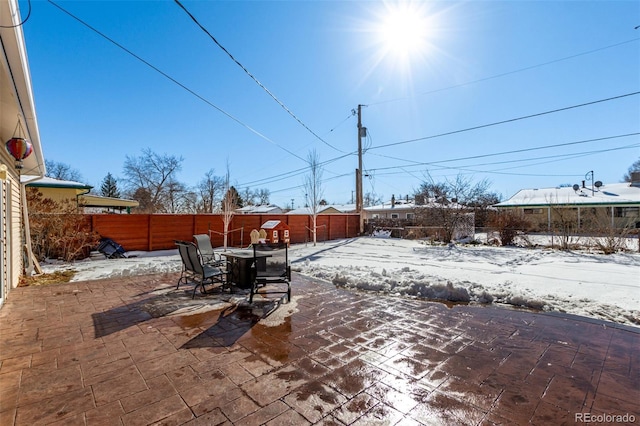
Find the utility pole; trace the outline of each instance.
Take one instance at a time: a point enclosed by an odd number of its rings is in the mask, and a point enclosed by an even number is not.
[[[361,114],[362,105],[359,104],[357,109],[358,119],[358,168],[356,171],[356,212],[360,215],[359,224],[359,234],[362,234],[364,230],[363,207],[363,195],[362,172],[362,137],[366,135],[366,127],[362,127]]]

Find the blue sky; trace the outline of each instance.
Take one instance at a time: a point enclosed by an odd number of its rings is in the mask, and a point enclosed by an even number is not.
[[[48,2],[36,0],[24,28],[44,156],[48,159],[69,164],[81,173],[86,183],[98,187],[108,172],[120,178],[126,156],[140,156],[146,147],[157,153],[183,157],[179,180],[193,186],[212,168],[216,175],[225,175],[228,163],[232,183],[238,188],[270,189],[272,202],[281,205],[304,205],[305,158],[314,149],[324,164],[324,197],[331,203],[349,203],[354,195],[358,121],[351,111],[362,103],[362,123],[368,130],[364,157],[364,190],[385,199],[412,194],[425,179],[440,183],[460,175],[475,182],[488,178],[492,190],[508,198],[520,189],[579,183],[589,171],[606,184],[619,182],[630,165],[640,157],[640,135],[616,137],[640,132],[640,94],[640,66],[640,10],[640,1],[474,1],[468,2],[280,1],[181,1],[184,6],[233,57],[297,117],[297,121],[224,52],[174,1],[53,1],[60,6],[156,68],[151,68]],[[401,16],[406,7],[420,29],[404,38],[386,30],[390,17]],[[514,121],[509,120],[621,96],[629,96]],[[399,27],[408,32],[414,21],[404,21]],[[26,1],[20,1],[23,18],[29,6]]]

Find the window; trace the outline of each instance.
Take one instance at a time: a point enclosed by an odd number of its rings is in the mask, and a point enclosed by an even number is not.
[[[406,219],[410,219],[411,220],[415,218],[415,214],[413,213],[407,213],[406,215]]]
[[[638,207],[617,207],[616,206],[614,215],[617,217],[633,218],[638,217],[640,216],[640,208]]]
[[[540,208],[526,208],[522,210],[524,210],[524,214],[542,214],[543,210]]]
[[[392,219],[398,219],[399,217],[400,216],[396,213],[392,213],[391,216]]]

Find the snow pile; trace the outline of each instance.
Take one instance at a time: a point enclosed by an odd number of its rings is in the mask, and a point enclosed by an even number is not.
[[[634,253],[609,255],[541,249],[513,248],[482,246],[433,246],[417,241],[393,239],[359,238],[321,244],[315,247],[296,246],[292,248],[293,269],[302,274],[328,281],[339,287],[397,295],[455,302],[506,304],[540,310],[564,312],[633,325],[640,326],[640,280],[637,276],[640,264],[640,255]]]

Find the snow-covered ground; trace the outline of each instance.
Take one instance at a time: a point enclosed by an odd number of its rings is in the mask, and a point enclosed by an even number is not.
[[[290,250],[293,271],[330,282],[338,286],[369,291],[379,291],[397,295],[476,303],[508,304],[569,313],[640,327],[640,253],[622,253],[607,255],[578,251],[562,251],[544,248],[495,247],[484,245],[460,245],[436,246],[420,241],[385,238],[361,237],[320,243],[315,247],[311,244],[294,244]],[[69,264],[42,264],[44,272],[67,268],[78,271],[72,281],[80,281],[121,276],[180,271],[180,262],[176,249],[158,252],[129,252],[130,258],[107,260],[86,260]]]

